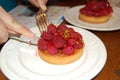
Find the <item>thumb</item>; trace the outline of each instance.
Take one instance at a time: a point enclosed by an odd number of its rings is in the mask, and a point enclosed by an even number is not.
[[[2,21],[0,19],[0,44],[5,43],[8,39],[8,33],[6,28]]]

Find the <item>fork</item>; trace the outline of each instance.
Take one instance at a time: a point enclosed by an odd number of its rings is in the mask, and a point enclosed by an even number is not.
[[[41,34],[44,30],[45,32],[47,29],[48,24],[46,14],[43,10],[42,12],[42,9],[39,9],[39,11],[36,15],[35,17],[36,19],[36,23],[38,28]]]
[[[47,30],[47,23],[48,25],[46,18],[46,13],[41,10],[43,9],[40,9],[38,13],[36,15],[36,23],[38,28],[41,34],[42,32]],[[35,45],[36,46],[39,39],[39,37],[35,36],[35,38],[31,39],[23,36],[21,35],[15,36],[17,35],[12,35],[8,37],[11,39],[12,39],[25,43],[32,45]]]
[[[39,39],[40,38],[36,36],[33,38],[28,38],[22,35],[10,35],[9,37],[10,39],[18,41],[24,43],[32,45],[37,46],[37,44]]]

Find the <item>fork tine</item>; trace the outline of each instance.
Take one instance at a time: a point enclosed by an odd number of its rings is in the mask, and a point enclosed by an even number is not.
[[[41,23],[43,31],[46,31],[47,30],[47,26],[46,15],[47,14],[44,13],[40,14],[41,18]]]
[[[46,14],[44,12],[40,12],[36,15],[36,19],[37,25],[39,29],[40,33],[42,33],[42,32],[47,30],[47,25]]]
[[[47,26],[48,22],[47,24],[46,14],[44,12],[43,14],[43,18],[44,22],[43,20],[45,31],[47,30]]]
[[[39,22],[39,15],[37,13],[36,18],[36,23],[38,28],[40,32],[41,34],[42,32],[40,26],[41,24]]]
[[[38,22],[41,33],[44,31],[43,22],[43,20],[41,14],[39,14],[38,17]]]

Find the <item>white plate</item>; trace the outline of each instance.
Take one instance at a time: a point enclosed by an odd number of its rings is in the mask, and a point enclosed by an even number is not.
[[[102,31],[108,31],[119,30],[120,28],[120,9],[116,7],[113,7],[113,11],[114,11],[112,16],[109,20],[108,22],[98,24],[88,23],[83,21],[79,19],[79,13],[80,15],[79,10],[83,7],[85,6],[83,5],[81,6],[76,6],[71,8],[64,13],[64,16],[65,20],[72,24],[76,26],[80,26],[79,27],[91,30]]]
[[[83,54],[81,58],[78,60],[70,64],[64,65],[57,65],[49,64],[45,62],[38,57],[37,52],[37,47],[35,46],[30,45],[13,40],[9,40],[2,49],[0,55],[0,65],[1,69],[6,76],[11,80],[89,80],[96,76],[102,69],[104,66],[106,62],[107,54],[106,49],[104,45],[100,39],[96,36],[90,32],[86,30],[76,27],[68,25],[68,27],[72,27],[73,28],[77,31],[82,34],[85,44],[85,49]],[[37,28],[33,28],[32,30],[38,33]]]

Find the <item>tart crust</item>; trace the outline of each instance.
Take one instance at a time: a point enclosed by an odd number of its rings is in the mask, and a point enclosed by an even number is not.
[[[56,55],[52,55],[50,54],[46,51],[42,52],[38,49],[38,54],[40,57],[40,58],[49,63],[59,65],[64,64],[68,64],[73,62],[77,60],[81,57],[83,53],[84,47],[80,48],[82,49],[75,49],[75,50],[74,54],[70,55],[65,55],[61,52],[57,53]]]
[[[84,14],[80,13],[79,15],[79,19],[80,19],[86,22],[93,23],[103,23],[108,21],[111,16],[111,14],[104,16],[97,17],[93,16],[88,16]]]

